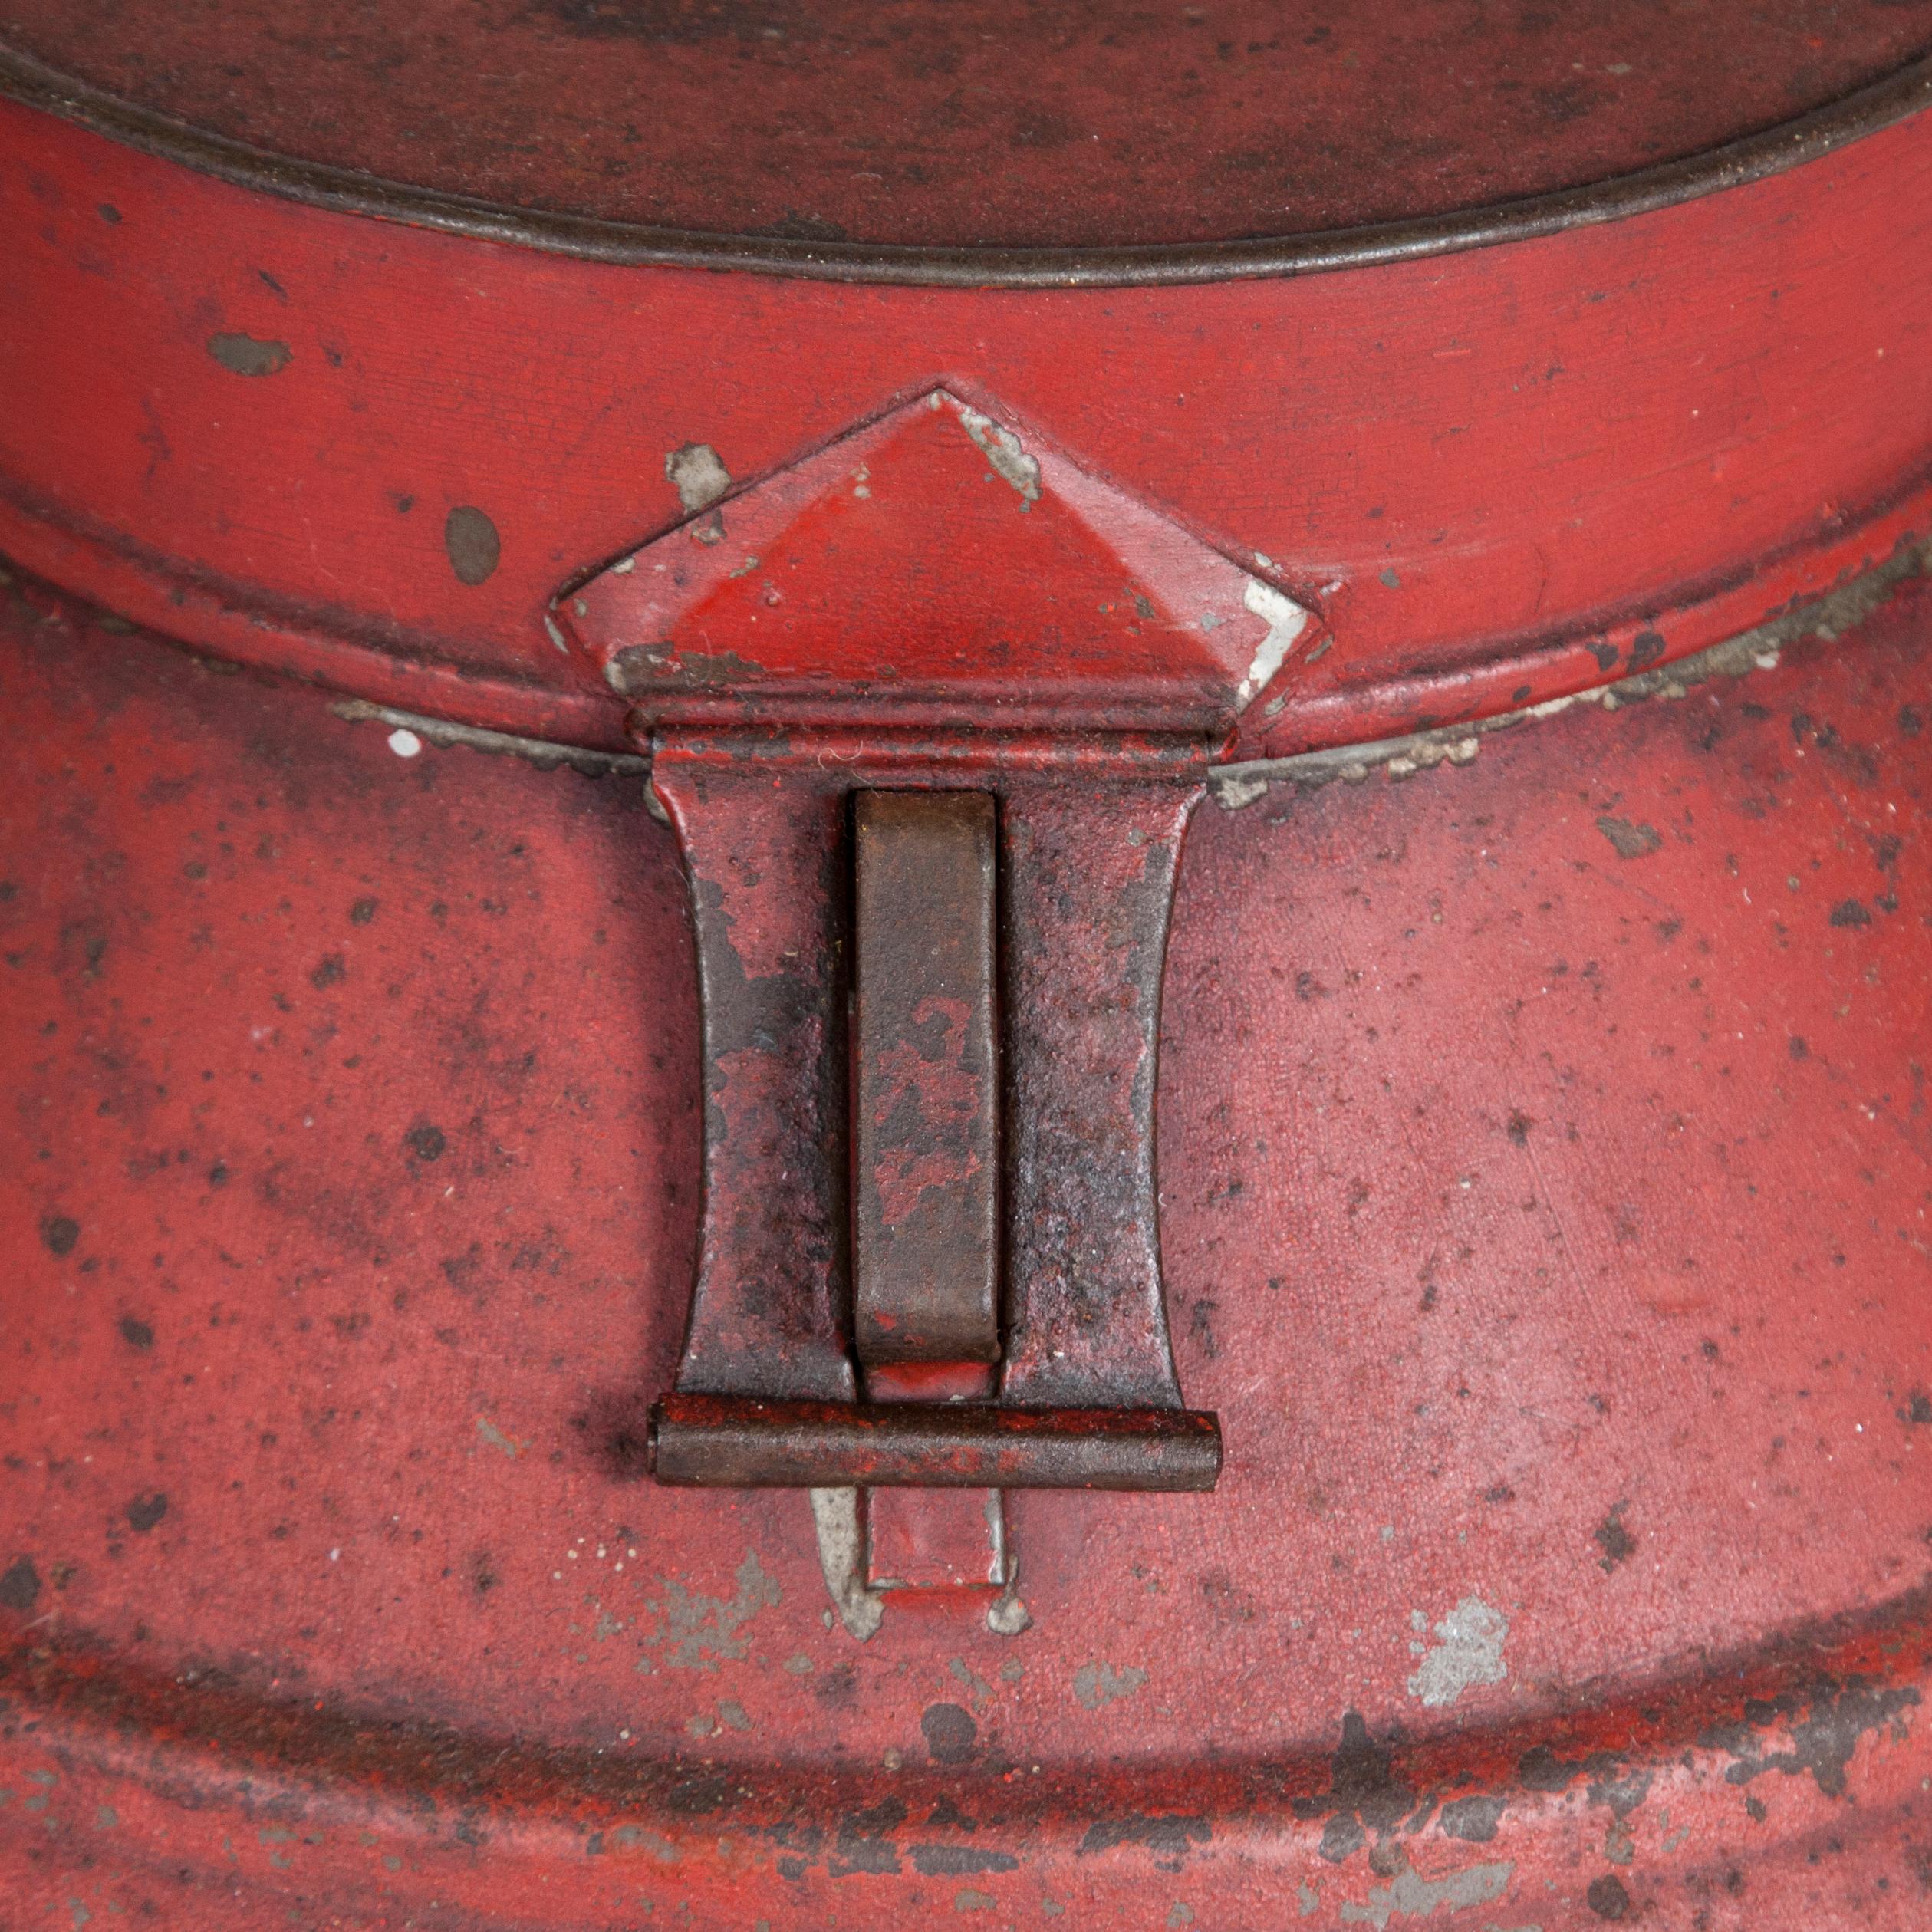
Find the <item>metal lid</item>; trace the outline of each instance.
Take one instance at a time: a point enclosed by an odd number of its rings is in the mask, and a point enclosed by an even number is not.
[[[1322,8],[1233,0],[1150,8],[1078,4],[1016,8],[989,0],[535,0],[529,5],[426,0],[403,8],[337,0],[13,0],[1,34],[13,51],[149,113],[292,163],[512,210],[803,247],[957,250],[1204,248],[1429,220],[1651,170],[1788,123],[1877,84],[1932,48],[1932,0],[1731,0],[1667,10],[1603,0],[1496,16],[1421,0],[1361,0]]]

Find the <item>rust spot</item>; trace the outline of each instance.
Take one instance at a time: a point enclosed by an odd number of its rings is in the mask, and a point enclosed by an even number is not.
[[[1662,835],[1652,826],[1605,815],[1596,820],[1597,828],[1610,842],[1621,859],[1640,859],[1658,851],[1664,843]]]
[[[480,585],[495,571],[500,558],[500,541],[495,525],[483,511],[473,506],[459,505],[449,510],[444,526],[445,546],[453,571],[460,582],[469,587]]]
[[[1654,630],[1645,630],[1637,634],[1632,641],[1628,665],[1631,674],[1638,673],[1661,658],[1666,650],[1665,639]]]
[[[1078,1851],[1082,1857],[1129,1845],[1139,1845],[1167,1859],[1178,1861],[1193,1845],[1210,1842],[1213,1832],[1206,1818],[1196,1815],[1155,1815],[1133,1814],[1094,1821],[1084,1836]]]
[[[1603,1552],[1599,1566],[1608,1573],[1634,1555],[1637,1541],[1621,1520],[1628,1502],[1621,1499],[1611,1508],[1593,1532],[1593,1539]]]
[[[138,1494],[127,1506],[125,1512],[129,1524],[137,1533],[145,1534],[153,1530],[167,1514],[168,1497],[160,1491]]]
[[[1614,1874],[1606,1874],[1592,1881],[1586,1891],[1586,1899],[1591,1911],[1601,1918],[1613,1921],[1621,1920],[1631,1910],[1631,1900],[1624,1884]]]
[[[275,339],[258,339],[241,333],[217,333],[209,337],[206,347],[212,357],[231,372],[243,377],[259,377],[275,375],[287,367],[293,357],[287,343]]]
[[[940,1763],[956,1764],[967,1761],[972,1755],[977,1739],[977,1725],[970,1714],[961,1706],[943,1703],[930,1705],[923,1713],[920,1723],[932,1758]]]
[[[0,1577],[0,1607],[21,1612],[30,1611],[36,1605],[41,1588],[41,1578],[31,1558],[23,1555],[15,1561]]]

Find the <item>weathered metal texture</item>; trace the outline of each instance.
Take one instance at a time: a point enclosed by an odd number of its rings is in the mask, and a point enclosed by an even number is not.
[[[848,797],[837,784],[785,785],[755,766],[686,765],[670,755],[658,759],[652,785],[676,824],[690,880],[703,1010],[704,1075],[703,1228],[679,1387],[719,1394],[745,1389],[747,1364],[756,1363],[757,1387],[768,1396],[838,1400],[856,1393],[850,1348],[846,980],[850,943]]]
[[[883,775],[956,815],[949,789],[970,779],[973,812],[999,811],[1001,966],[1007,989],[1003,1040],[1004,1222],[998,1265],[1005,1283],[1004,1358],[979,1302],[927,1362],[1002,1360],[997,1397],[1017,1406],[1058,1410],[1180,1409],[1162,1292],[1154,1142],[1160,1001],[1167,925],[1181,841],[1203,785],[1195,744],[973,739],[860,739],[789,732],[763,739],[661,736],[652,778],[683,844],[696,911],[706,1070],[704,1226],[680,1393],[841,1400],[853,1394],[852,1337],[861,1361],[890,1359],[876,1314],[854,1326],[850,1271],[847,1082],[856,1075],[861,1106],[876,1108],[892,1067],[848,1050],[844,1028],[854,801]],[[857,1141],[858,1216],[873,1218],[864,1137]],[[970,1254],[965,1264],[989,1290],[994,1269]]]
[[[1633,73],[1532,88],[1541,138],[1475,152],[1576,27],[1522,15],[1480,100],[1391,57],[1443,113],[1451,152],[1345,153],[1279,95],[1215,115],[1184,169],[1161,162],[1162,89],[1137,94],[1117,193],[1025,191],[1032,158],[999,174],[1004,225],[971,183],[982,132],[913,131],[936,172],[824,242],[610,225],[613,149],[551,123],[509,150],[482,138],[492,88],[542,86],[545,28],[495,22],[527,81],[464,53],[465,89],[402,141],[381,104],[447,23],[433,7],[338,63],[327,31],[206,58],[223,28],[89,36],[110,0],[10,35],[141,94],[117,104],[0,52],[0,548],[120,615],[24,588],[0,628],[18,772],[0,801],[0,1909],[30,1922],[550,1927],[891,1924],[948,1908],[1098,1927],[1917,1926],[1931,1895],[1924,584],[1737,686],[1656,674],[1865,564],[1904,558],[1929,522],[1932,119],[1925,67],[1827,98],[1917,50],[1915,10],[1723,5],[1647,23]],[[1042,1409],[1193,1400],[1226,1413],[1229,1466],[1213,1498],[1019,1492],[1005,1529],[939,1549],[913,1515],[870,1567],[853,1492],[718,1495],[643,1483],[643,1394],[729,1392],[746,1362],[782,1399],[875,1411],[889,1442],[978,1366],[851,1367],[845,1012],[848,794],[863,786],[999,795],[1009,900],[1011,1358],[1001,1399],[1023,1433]],[[635,757],[647,749],[686,847],[699,1002],[672,844],[629,780],[439,749],[293,683],[213,675],[132,623],[370,706]],[[1161,1024],[1163,897],[1194,790],[1216,756],[1246,760],[1512,712],[1403,785],[1245,765],[1195,834]],[[318,173],[221,137],[377,105],[359,150],[516,173],[511,209]],[[1269,233],[1241,132],[1290,106],[1335,166],[1303,199],[1366,232]],[[629,8],[685,86],[746,17]],[[1132,24],[1125,71],[1206,18]],[[732,154],[747,229],[774,176]],[[1566,191],[1707,138],[1735,146]],[[957,1588],[998,1586],[1001,1614],[955,1614]]]
[[[999,1076],[995,1001],[997,968],[995,802],[989,793],[859,793],[853,798],[856,945],[853,1016],[854,1352],[861,1364],[993,1362],[999,1359]]]
[[[1163,1297],[1153,1124],[1162,979],[1178,858],[1200,783],[1114,781],[1014,785],[1002,800],[1010,992],[1009,1336],[1000,1387],[1004,1400],[1023,1405],[1180,1407]]]
[[[673,1371],[696,1235],[698,1034],[683,877],[636,784],[408,742],[331,715],[325,694],[214,670],[37,591],[0,614],[16,762],[0,806],[5,1389],[0,1389],[0,1897],[23,1924],[264,1926],[865,1925],[952,1911],[967,1923],[1332,1929],[1658,1927],[1908,1932],[1924,1918],[1932,1656],[1924,1605],[1932,1351],[1924,1222],[1931,594],[1914,581],[1860,628],[1713,681],[1528,722],[1410,781],[1275,785],[1194,826],[1170,951],[1160,1098],[1163,1238],[1176,1349],[1190,1395],[1224,1413],[1232,1456],[1216,1496],[1015,1496],[1029,1628],[1014,1636],[897,1603],[869,1645],[830,1629],[802,1498],[649,1487],[636,1397]]]
[[[1476,219],[1449,239],[1461,252],[1407,260],[1407,245],[1328,246],[1314,272],[1169,287],[1068,289],[834,284],[591,260],[432,231],[432,211],[397,202],[382,221],[255,193],[12,100],[0,104],[0,361],[22,374],[0,416],[0,548],[54,579],[226,656],[299,671],[361,698],[493,729],[624,750],[623,703],[546,627],[558,582],[686,521],[732,518],[733,489],[771,477],[943,384],[949,393],[1282,587],[1316,616],[1281,688],[1249,708],[1247,748],[1281,755],[1473,718],[1558,697],[1695,651],[1885,556],[1927,525],[1924,424],[1932,417],[1932,116],[1920,113],[1746,185],[1663,207],[1598,198],[1624,218],[1475,247],[1512,229]],[[1802,139],[1771,138],[1772,153],[1811,154]],[[1738,173],[1720,156],[1705,188]]]
[[[922,1487],[1203,1492],[1213,1489],[1223,1462],[1219,1432],[1214,1417],[1176,1409],[1021,1409],[988,1404],[898,1402],[886,1404],[772,1403],[750,1397],[670,1395],[655,1407],[651,1420],[651,1466],[659,1481],[687,1487]]]

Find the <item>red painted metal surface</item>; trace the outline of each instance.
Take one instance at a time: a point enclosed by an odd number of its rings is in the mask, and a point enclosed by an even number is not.
[[[8,1318],[5,1397],[5,1897],[27,1923],[117,1907],[178,1925],[828,1924],[946,1912],[1101,1925],[1447,1924],[1910,1927],[1925,1909],[1928,1332],[1924,1134],[1927,590],[1915,582],[1858,631],[1644,706],[1571,711],[1488,739],[1468,766],[1204,809],[1177,909],[1162,1108],[1166,1265],[1190,1391],[1223,1412],[1231,1463],[1215,1498],[1020,1496],[1012,1506],[1032,1627],[1016,1637],[895,1613],[869,1645],[830,1631],[802,1499],[650,1489],[629,1404],[670,1371],[695,1232],[696,1015],[677,863],[634,785],[430,746],[406,759],[312,692],[214,670],[38,594],[8,607],[6,680],[21,755],[5,805]]]
[[[0,657],[17,771],[0,801],[0,1925],[811,1927],[906,1921],[1249,1928],[1912,1927],[1932,1914],[1932,1308],[1926,1164],[1932,396],[1932,132],[1920,7],[1718,6],[1651,22],[1613,8],[1495,28],[1388,4],[1274,43],[1210,8],[977,33],[985,10],[561,6],[462,15],[21,0],[0,50]],[[996,814],[1002,1359],[871,1363],[852,1344],[852,1100],[875,1068],[851,1019],[854,792],[976,792]],[[1091,1483],[1154,1443],[1170,1491],[1208,1484],[1227,1453],[1213,1494],[981,1490],[1025,1455]],[[836,1437],[845,1485],[945,1471],[957,1487],[857,1492],[708,1487],[725,1437],[737,1481],[797,1480]],[[434,719],[555,742],[512,748],[442,741]],[[1875,564],[1806,631],[1790,607]]]
[[[293,669],[370,699],[496,729],[620,748],[623,708],[546,630],[554,593],[690,515],[666,460],[701,444],[732,479],[759,480],[941,383],[1239,561],[1261,556],[1335,640],[1298,662],[1293,703],[1252,722],[1271,752],[1348,742],[1544,700],[1712,643],[1873,562],[1925,526],[1932,302],[1932,116],[1922,113],[1767,179],[1627,219],[1424,258],[1193,286],[1055,290],[861,285],[571,258],[306,206],[231,185],[31,107],[0,101],[0,144],[16,161],[0,183],[0,357],[22,374],[0,423],[0,548],[48,576],[222,653]],[[451,516],[495,536],[450,552]]]

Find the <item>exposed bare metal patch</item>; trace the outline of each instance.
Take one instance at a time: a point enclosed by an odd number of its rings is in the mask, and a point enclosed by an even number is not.
[[[1366,1903],[1343,1902],[1339,1914],[1344,1923],[1367,1923],[1384,1932],[1393,1918],[1400,1917],[1430,1918],[1443,1907],[1454,1911],[1490,1903],[1504,1896],[1514,1874],[1513,1862],[1478,1864],[1435,1878],[1427,1878],[1406,1864],[1386,1886],[1371,1888]]]
[[[729,491],[733,479],[714,448],[706,443],[689,442],[666,453],[664,464],[666,477],[676,489],[683,507],[687,514],[706,509]]]
[[[1272,680],[1308,622],[1309,613],[1281,591],[1258,578],[1249,578],[1242,598],[1247,611],[1262,619],[1268,630],[1237,692],[1237,708],[1243,709]]]
[[[1778,667],[1784,648],[1808,637],[1829,643],[1871,614],[1905,578],[1923,573],[1932,556],[1932,547],[1907,545],[1880,567],[1803,608],[1667,666],[1453,727],[1276,759],[1249,760],[1217,768],[1209,775],[1214,799],[1224,810],[1239,811],[1259,801],[1278,783],[1302,791],[1319,789],[1337,780],[1359,784],[1379,769],[1394,782],[1443,765],[1466,765],[1477,756],[1485,737],[1562,715],[1578,704],[1592,704],[1611,713],[1633,703],[1682,700],[1692,690],[1719,676],[1740,678]]]
[[[880,1628],[884,1610],[883,1595],[868,1588],[862,1504],[859,1491],[854,1489],[814,1489],[809,1492],[822,1570],[828,1591],[841,1623],[850,1634],[861,1642],[869,1640]]]
[[[954,404],[963,426],[986,457],[992,472],[1009,484],[1029,505],[1039,500],[1040,476],[1038,462],[1025,452],[1018,436],[981,413],[955,400]]]
[[[1410,1651],[1422,1661],[1407,1680],[1408,1690],[1426,1706],[1437,1707],[1453,1704],[1470,1688],[1501,1681],[1507,1676],[1502,1653],[1509,1628],[1507,1618],[1474,1595],[1465,1597],[1433,1627],[1434,1644],[1412,1641]],[[1420,1634],[1430,1628],[1423,1611],[1412,1612],[1412,1627]]]
[[[247,377],[265,377],[280,373],[293,360],[290,345],[279,340],[258,339],[242,333],[219,333],[209,337],[206,346],[210,357],[232,373]]]
[[[1145,1685],[1148,1676],[1145,1670],[1130,1665],[1117,1669],[1111,1664],[1095,1662],[1083,1665],[1075,1670],[1072,1684],[1076,1698],[1088,1710],[1096,1710],[1110,1703],[1132,1696]]]

